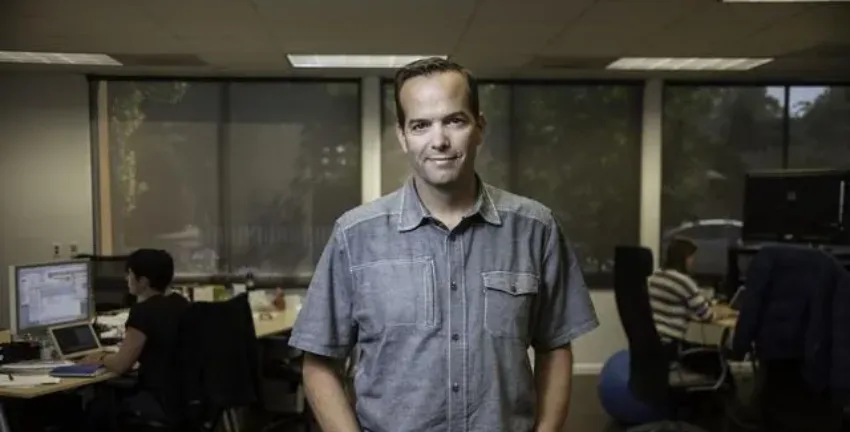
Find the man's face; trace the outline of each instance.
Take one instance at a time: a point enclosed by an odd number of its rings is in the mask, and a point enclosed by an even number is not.
[[[479,113],[472,113],[469,108],[467,84],[463,75],[456,72],[443,72],[413,78],[405,82],[400,91],[400,102],[405,114],[405,123],[403,127],[397,127],[398,138],[411,163],[415,176],[429,185],[439,188],[450,188],[456,184],[459,179],[471,178],[474,173],[474,162],[478,148],[482,143],[484,120]]]
[[[130,294],[134,295],[138,295],[144,290],[147,280],[146,278],[137,278],[135,274],[130,270],[128,270],[126,276],[128,287]]]

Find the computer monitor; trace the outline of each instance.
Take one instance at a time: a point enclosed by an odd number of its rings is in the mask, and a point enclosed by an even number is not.
[[[48,326],[89,319],[91,315],[91,292],[90,263],[86,261],[59,261],[43,264],[11,266],[10,271],[10,321],[13,333],[17,334],[25,332],[44,329]]]
[[[126,275],[127,256],[113,256],[81,255],[80,258],[88,258],[91,262],[92,297],[96,314],[100,314],[130,308],[135,302],[135,297],[129,293]]]
[[[748,173],[746,177],[742,236],[745,241],[809,243],[820,244],[846,244],[850,238],[850,197],[847,190],[850,185],[850,171],[838,170],[785,170]]]

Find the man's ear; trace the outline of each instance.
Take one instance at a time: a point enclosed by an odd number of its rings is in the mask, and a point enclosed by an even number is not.
[[[397,139],[404,153],[408,153],[408,148],[403,128],[397,124],[396,127],[396,131]]]
[[[476,124],[479,129],[482,133],[485,132],[487,125],[487,121],[483,113],[479,113],[477,119]]]

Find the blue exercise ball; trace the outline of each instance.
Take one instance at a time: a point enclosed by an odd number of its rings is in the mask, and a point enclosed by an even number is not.
[[[634,398],[629,389],[629,354],[627,350],[622,350],[611,356],[606,362],[603,367],[598,385],[598,394],[602,406],[609,415],[620,423],[629,425],[640,424],[661,420],[664,416],[659,410]]]

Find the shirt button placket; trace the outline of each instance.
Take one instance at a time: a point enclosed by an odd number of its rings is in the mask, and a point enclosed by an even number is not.
[[[465,384],[464,369],[466,358],[464,341],[465,337],[463,330],[466,326],[465,319],[465,312],[466,302],[464,290],[459,289],[462,282],[463,268],[463,258],[462,242],[458,233],[449,234],[447,249],[451,268],[449,272],[450,304],[450,326],[448,330],[451,358],[449,373],[451,409],[452,417],[450,421],[452,431],[463,431],[465,412],[464,386]]]

